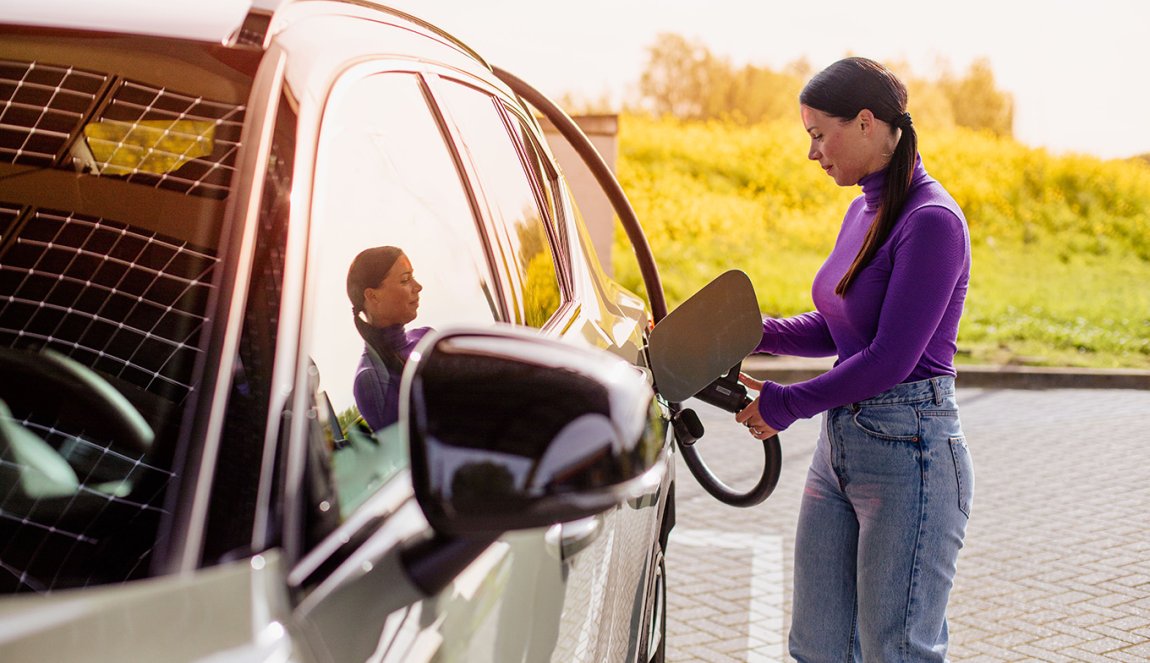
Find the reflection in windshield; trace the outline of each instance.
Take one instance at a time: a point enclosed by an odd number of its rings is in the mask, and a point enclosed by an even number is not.
[[[347,295],[351,301],[355,326],[365,342],[364,352],[356,372],[353,394],[360,413],[372,430],[381,430],[396,423],[398,419],[399,384],[404,364],[417,343],[431,328],[423,327],[407,330],[405,326],[416,318],[422,286],[415,278],[411,262],[401,249],[392,245],[363,250],[352,262],[347,277]]]
[[[200,387],[196,381],[212,314],[208,308],[223,261],[218,250],[256,57],[241,56],[218,68],[218,47],[139,37],[61,39],[57,32],[43,37],[26,28],[0,38],[0,107],[4,108],[0,140],[0,347],[33,356],[51,350],[84,370],[96,393],[107,386],[105,403],[124,402],[103,413],[83,398],[8,398],[3,469],[25,478],[44,475],[26,505],[10,490],[0,498],[0,592],[38,591],[119,581],[146,575],[171,472],[173,448],[185,410]],[[155,432],[155,444],[146,449],[105,421],[128,421],[137,415]],[[121,55],[132,50],[168,53],[170,63],[161,69]]]

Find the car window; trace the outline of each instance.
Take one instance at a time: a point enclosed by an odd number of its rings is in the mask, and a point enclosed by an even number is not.
[[[58,32],[21,29],[0,38],[0,252],[0,355],[17,364],[29,359],[40,374],[26,378],[1,369],[4,439],[0,464],[0,592],[51,590],[120,581],[147,575],[168,488],[179,483],[172,462],[186,412],[202,389],[197,366],[210,361],[204,344],[215,313],[211,308],[226,259],[220,239],[258,53],[225,54],[213,46],[140,37],[79,36],[65,41]],[[145,420],[151,442],[139,443],[111,421]],[[123,53],[166,53],[163,68]],[[81,383],[110,398],[79,399],[72,390]],[[72,376],[61,389],[53,388],[52,374]]]
[[[481,179],[483,197],[498,232],[502,259],[513,280],[510,306],[515,322],[541,328],[562,304],[560,285],[548,224],[550,199],[539,181],[538,153],[533,143],[525,139],[526,132],[517,119],[507,116],[498,101],[487,93],[455,81],[447,81],[436,90],[442,95],[462,138],[463,147]],[[535,161],[529,168],[524,161]]]
[[[314,444],[327,450],[342,518],[350,513],[409,462],[395,422],[398,415],[398,387],[403,361],[420,339],[431,330],[462,325],[489,325],[499,319],[498,287],[487,268],[486,248],[477,226],[470,197],[418,74],[384,73],[346,80],[335,88],[325,110],[317,155],[307,277],[308,300],[303,348],[313,365],[311,376],[317,426]]]

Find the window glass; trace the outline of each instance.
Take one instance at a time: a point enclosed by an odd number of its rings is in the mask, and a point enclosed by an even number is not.
[[[496,290],[486,264],[486,251],[478,231],[469,196],[417,74],[387,73],[356,79],[337,86],[326,109],[317,157],[307,281],[309,301],[304,338],[312,369],[316,419],[329,455],[341,512],[344,517],[409,462],[397,429],[399,379],[402,366],[411,350],[429,330],[462,325],[491,325],[498,317]]]
[[[0,350],[0,593],[52,591],[132,580],[151,574],[153,549],[164,518],[171,518],[169,492],[182,485],[176,455],[179,444],[197,445],[181,424],[204,390],[203,367],[215,363],[207,339],[216,320],[215,297],[230,260],[221,235],[239,153],[252,77],[263,55],[256,52],[222,54],[223,49],[202,44],[124,35],[112,39],[24,27],[4,30],[0,42]],[[170,56],[162,67],[140,65],[148,52]]]
[[[560,288],[547,227],[542,184],[532,177],[539,164],[525,168],[524,159],[537,153],[524,137],[524,131],[517,120],[506,118],[493,97],[472,87],[452,82],[443,86],[443,92],[452,117],[458,127],[472,163],[482,179],[483,196],[498,229],[503,260],[513,277],[511,306],[516,322],[536,327],[544,325],[561,303]],[[508,131],[508,122],[515,126],[515,131]]]

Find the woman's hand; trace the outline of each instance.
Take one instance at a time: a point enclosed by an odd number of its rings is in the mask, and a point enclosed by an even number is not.
[[[749,375],[743,372],[740,372],[738,378],[741,383],[748,388],[754,391],[761,391],[764,382],[755,379]]]
[[[751,404],[736,414],[736,422],[746,426],[754,439],[766,439],[778,433],[778,431],[767,425],[760,415],[758,407],[760,398],[756,397]],[[740,373],[739,378],[740,382],[752,390],[760,391],[764,382],[753,379],[744,373]]]

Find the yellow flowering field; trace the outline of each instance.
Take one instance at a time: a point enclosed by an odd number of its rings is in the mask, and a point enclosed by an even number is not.
[[[920,132],[920,150],[927,170],[947,187],[963,208],[970,226],[973,250],[972,283],[959,339],[960,362],[1150,368],[1150,165],[1143,161],[1102,160],[1082,155],[1058,156],[989,134],[960,128]],[[739,268],[751,276],[764,314],[789,315],[811,309],[810,281],[833,243],[844,210],[859,188],[840,188],[806,157],[808,142],[797,120],[748,126],[722,122],[692,123],[627,114],[621,119],[618,173],[657,258],[671,308],[726,269]],[[614,272],[625,285],[641,293],[641,279],[622,230],[617,231],[613,259]]]

